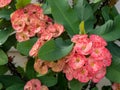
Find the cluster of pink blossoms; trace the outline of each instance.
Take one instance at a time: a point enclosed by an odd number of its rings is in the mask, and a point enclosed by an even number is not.
[[[61,34],[64,30],[64,27],[62,25],[55,23],[53,23],[53,20],[49,17],[46,15],[44,15],[43,10],[40,6],[32,4],[30,4],[28,5],[23,8],[17,10],[13,13],[11,15],[11,19],[12,27],[15,29],[16,33],[16,39],[20,42],[28,40],[32,37],[37,36],[39,38],[33,47],[30,52],[30,56],[37,56],[37,53],[40,47],[47,41],[53,38],[55,38],[61,35]]]
[[[113,83],[112,88],[114,90],[120,90],[120,83]]]
[[[89,81],[90,80],[91,80],[96,83],[98,82],[105,76],[106,72],[106,68],[108,65],[109,67],[111,63],[111,59],[112,57],[109,51],[105,46],[107,45],[106,41],[104,39],[97,35],[90,35],[90,37],[87,36],[89,35],[75,35],[74,37],[73,35],[72,42],[75,43],[74,47],[72,51],[66,58],[66,62],[67,62],[63,70],[64,74],[65,72],[66,77],[68,80],[72,80],[73,78],[79,80],[80,82],[84,82],[84,83]]]
[[[7,6],[9,3],[10,5],[11,0],[0,0],[0,8]]]
[[[50,90],[46,87],[48,86],[42,85],[41,86],[41,82],[37,79],[30,79],[32,80],[28,81],[24,87],[24,90]]]

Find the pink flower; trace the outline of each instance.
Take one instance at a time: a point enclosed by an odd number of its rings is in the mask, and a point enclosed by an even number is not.
[[[94,73],[100,70],[103,66],[103,65],[102,61],[98,61],[94,60],[95,59],[90,57],[86,60],[88,61],[87,67],[89,71],[90,72]]]
[[[66,77],[69,81],[73,79],[73,75],[74,71],[71,67],[66,64],[64,68],[63,69],[63,73],[65,73]]]
[[[45,44],[43,43],[45,42],[40,39],[38,39],[35,44],[34,44],[32,48],[29,52],[29,55],[32,56],[37,56],[38,52],[38,51],[43,44]]]
[[[48,71],[48,67],[46,63],[45,62],[45,61],[38,59],[36,61],[35,59],[34,67],[35,71],[41,74],[42,75],[46,74]]]
[[[19,9],[17,10],[11,14],[11,19],[12,27],[18,32],[22,32],[24,30],[25,26],[25,21],[27,20],[28,16],[24,14],[24,13],[23,9]]]
[[[79,35],[74,35],[71,40],[72,42],[77,43],[85,43],[89,41],[88,35],[81,35],[77,34]]]
[[[76,43],[74,47],[74,50],[78,53],[82,54],[83,55],[87,55],[91,53],[92,49],[92,42],[87,42],[85,43]]]
[[[101,47],[99,48],[93,48],[91,55],[91,57],[95,59],[96,60],[103,60],[105,56],[103,53],[104,53],[105,47]]]
[[[105,75],[106,73],[106,68],[103,68],[101,69],[97,72],[96,73],[93,77],[92,80],[94,83],[98,83]]]
[[[97,35],[90,35],[90,40],[92,41],[93,45],[93,47],[97,48],[101,47],[105,47],[107,44],[105,40],[101,37]]]
[[[120,83],[113,83],[112,88],[114,90],[120,90]]]
[[[28,4],[24,9],[24,11],[25,13],[31,15],[29,16],[34,16],[38,18],[39,19],[43,20],[44,16],[42,8],[38,5],[32,4]]]
[[[9,3],[10,5],[11,0],[0,0],[0,8],[7,6]]]
[[[43,85],[42,85],[40,90],[49,90],[47,86]]]
[[[71,56],[68,60],[68,64],[71,68],[76,69],[80,68],[84,65],[86,60],[85,56],[78,54],[75,53],[75,54]]]
[[[105,58],[103,59],[103,63],[104,67],[109,66],[110,66],[112,61],[111,58],[112,60],[112,55],[111,54],[107,48],[105,48],[103,54]]]
[[[30,79],[32,80],[28,81],[24,87],[24,90],[41,90],[41,82],[37,79]]]
[[[20,42],[22,42],[30,39],[29,38],[28,32],[17,32],[16,35],[16,39]]]
[[[89,81],[88,72],[87,68],[86,67],[82,67],[82,68],[75,70],[73,74],[75,79],[77,79],[81,82],[85,83]]]
[[[64,29],[63,25],[55,23],[53,26],[54,26],[55,30],[54,32],[53,30],[53,37],[57,37],[61,35],[64,31]]]

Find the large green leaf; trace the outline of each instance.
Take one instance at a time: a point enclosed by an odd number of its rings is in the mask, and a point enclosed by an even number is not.
[[[72,50],[73,44],[69,44],[61,39],[60,37],[59,39],[53,40],[51,40],[47,42],[43,45],[39,51],[38,55],[40,59],[41,58],[42,60],[53,61],[58,60],[63,57],[65,56]]]
[[[109,32],[102,35],[100,35],[108,41],[113,41],[120,38],[120,15],[119,15],[117,16],[116,16],[114,20],[114,24],[113,28],[110,29],[113,29]]]
[[[0,65],[3,65],[7,63],[8,62],[8,58],[6,54],[5,54],[3,50],[0,49]]]
[[[83,86],[84,85],[86,84],[81,83],[77,80],[73,80],[71,81],[70,82],[70,90],[81,90]]]
[[[47,0],[49,4],[51,7],[51,11],[54,18],[56,22],[57,22],[64,25],[65,28],[67,32],[71,35],[78,34],[79,32],[79,20],[75,12],[70,6],[68,3],[68,0]]]
[[[106,77],[110,80],[114,82],[116,82],[120,83],[120,47],[113,43],[109,43],[108,45],[108,49],[109,49],[112,55],[112,65],[111,66],[107,68],[107,73]]]
[[[16,7],[17,9],[22,8],[31,2],[31,0],[17,0]]]
[[[34,60],[33,59],[29,59],[26,66],[26,71],[25,72],[28,79],[31,79],[36,77],[36,73],[34,69]]]
[[[22,84],[20,83],[25,84],[25,82],[20,79],[20,78],[16,76],[6,75],[0,75],[0,83],[2,83],[3,84],[5,88],[12,86],[10,85],[15,85],[17,83],[18,84]]]
[[[54,76],[56,76],[55,73],[51,72],[49,72],[49,73],[45,75],[38,78],[39,80],[40,78],[40,80],[43,84],[48,86],[49,87],[53,86],[57,84],[57,77]]]
[[[13,31],[10,27],[9,29],[4,30],[0,30],[0,44],[1,46],[4,42],[5,44],[5,42],[11,34]]]
[[[5,65],[0,65],[0,75],[1,75],[5,74],[8,70],[7,66]]]
[[[10,15],[13,11],[10,9],[9,9],[4,8],[0,10],[0,18],[5,18],[6,20],[10,20]]]
[[[5,90],[23,90],[24,88],[24,84],[20,83],[22,84],[17,84],[17,83],[13,85],[12,85]]]
[[[29,52],[34,44],[36,42],[37,38],[33,38],[31,39],[23,42],[19,42],[17,45],[17,50],[24,55],[29,56]]]
[[[90,5],[86,0],[77,0],[76,5],[74,7],[75,11],[76,11],[78,16],[81,21],[85,21],[85,24],[86,32],[90,30],[92,27],[93,29],[93,26],[95,22],[96,21],[94,16],[93,13],[94,13],[91,6]]]
[[[91,34],[95,33],[93,34],[97,34],[101,36],[107,41],[113,41],[120,38],[120,29],[119,31],[120,27],[120,15],[119,15],[115,17],[114,21],[110,20],[109,20],[104,24],[103,25],[98,27],[98,28],[95,29],[90,32]]]
[[[115,6],[112,7],[106,6],[102,8],[102,15],[105,21],[112,19],[113,20],[115,16],[116,18],[117,14],[118,16],[119,14]]]
[[[0,85],[0,90],[4,87],[3,86],[1,82]]]
[[[113,26],[113,21],[112,20],[108,20],[106,23],[99,27],[95,29],[90,32],[92,34],[96,34],[101,35],[101,36],[110,32]]]

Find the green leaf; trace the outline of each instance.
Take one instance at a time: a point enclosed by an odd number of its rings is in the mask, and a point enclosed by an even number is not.
[[[10,36],[9,36],[5,43],[2,45],[1,49],[6,52],[11,49],[12,46],[16,46],[16,42],[17,42],[15,34],[14,34]],[[11,43],[11,41],[12,41],[12,42]]]
[[[36,73],[33,67],[34,67],[34,60],[33,59],[29,59],[26,66],[26,71],[25,72],[28,79],[31,79],[36,77]]]
[[[79,21],[78,17],[75,12],[70,6],[68,3],[68,0],[47,0],[49,5],[51,6],[51,11],[54,18],[56,22],[64,25],[65,29],[68,33],[69,34],[72,36],[72,35],[80,33],[79,32]]]
[[[3,65],[7,63],[8,62],[8,58],[6,54],[5,54],[3,50],[0,49],[0,65]]]
[[[0,85],[0,90],[4,87],[3,86],[1,82]]]
[[[24,90],[24,84],[15,84],[11,86],[6,89],[7,90]]]
[[[38,80],[39,78],[41,82],[45,85],[49,87],[53,86],[57,84],[57,77],[54,76],[56,75],[52,72],[51,72],[47,74],[38,78]]]
[[[80,22],[83,21],[85,22],[85,29],[87,33],[90,29],[92,29],[95,22],[96,21],[93,13],[94,13],[91,6],[89,4],[86,0],[79,0],[75,3],[77,3],[74,7],[74,9],[76,12],[80,20]]]
[[[37,38],[32,38],[32,39],[22,42],[17,43],[17,49],[20,53],[24,55],[29,56],[29,52],[34,44],[36,42]]]
[[[103,25],[95,29],[90,32],[91,34],[95,33],[93,34],[97,34],[101,36],[107,41],[113,41],[120,38],[120,29],[119,31],[120,25],[120,15],[117,16],[117,18],[116,16],[114,21],[110,20],[108,21]]]
[[[120,47],[113,43],[109,43],[107,47],[110,51],[112,55],[112,65],[111,66],[107,68],[107,72],[106,77],[110,80],[114,82],[120,83]]]
[[[45,3],[41,5],[43,6],[42,7],[44,14],[51,14],[51,9],[49,5],[47,4],[49,3]]]
[[[39,51],[38,55],[40,59],[41,58],[42,60],[53,61],[58,60],[65,56],[72,50],[73,44],[69,44],[66,42],[64,42],[60,37],[59,39],[53,40],[51,40],[47,42],[43,45]]]
[[[31,2],[31,0],[17,0],[16,7],[17,9],[22,8]]]
[[[92,3],[97,3],[101,1],[102,0],[92,0]]]
[[[10,15],[13,11],[9,9],[4,8],[0,10],[0,18],[3,18],[7,20],[10,20]]]
[[[92,88],[92,90],[99,90],[97,89],[99,88],[96,87]]]
[[[21,79],[16,76],[6,75],[0,75],[0,81],[4,86],[6,88],[12,85],[15,85],[17,83],[18,84],[22,84],[20,83],[25,84],[25,82],[21,80]]]
[[[82,88],[85,84],[82,83],[77,80],[74,80],[70,81],[70,90],[81,90]]]
[[[106,23],[99,27],[95,29],[90,32],[92,34],[96,34],[101,35],[101,36],[110,32],[112,27],[113,27],[113,21],[112,20],[108,20]]]
[[[109,32],[102,35],[100,35],[108,41],[113,41],[120,38],[120,29],[119,31],[120,27],[120,16],[119,14],[116,18],[115,16],[114,24],[113,28],[110,29],[113,29]]]
[[[102,15],[105,21],[112,19],[113,20],[115,16],[116,18],[117,14],[118,16],[119,14],[115,6],[112,7],[106,6],[102,8]]]
[[[12,33],[14,31],[10,28],[9,28],[5,30],[0,30],[0,44],[1,46],[4,42],[5,44],[5,42]]]
[[[0,68],[0,75],[2,75],[8,71],[8,70],[7,66],[3,65],[1,65]]]

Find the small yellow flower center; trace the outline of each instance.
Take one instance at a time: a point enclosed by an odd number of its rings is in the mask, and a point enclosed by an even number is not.
[[[99,54],[99,50],[96,49],[95,52],[97,54]]]
[[[80,58],[78,58],[77,57],[76,62],[80,62]]]

